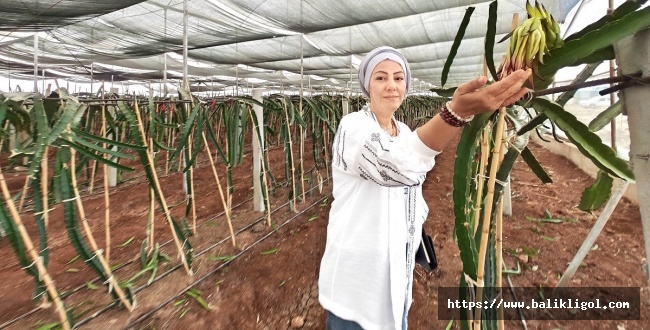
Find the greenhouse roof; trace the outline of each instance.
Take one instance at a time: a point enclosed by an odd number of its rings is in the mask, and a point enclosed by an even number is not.
[[[337,86],[344,88],[356,85],[356,67],[365,53],[380,45],[389,45],[401,50],[410,62],[416,86],[420,83],[440,85],[443,66],[466,10],[470,5],[475,8],[446,85],[452,86],[479,75],[483,70],[484,39],[490,1],[474,0],[327,0],[191,0],[187,2],[188,22],[188,74],[193,83],[228,85],[248,83],[258,86],[300,86],[302,71],[304,84]],[[38,65],[49,77],[88,76],[92,73],[94,80],[161,80],[166,66],[169,79],[181,79],[183,74],[184,0],[116,0],[103,2],[83,0],[3,0],[0,24],[0,75],[30,79],[34,73],[34,33],[38,31]],[[505,35],[510,29],[513,13],[525,18],[525,0],[498,1],[497,37]],[[562,22],[579,0],[560,1],[542,0],[557,21]],[[507,43],[496,44],[494,58],[499,63]]]

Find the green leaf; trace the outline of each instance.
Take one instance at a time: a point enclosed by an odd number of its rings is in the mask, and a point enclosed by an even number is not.
[[[486,124],[492,113],[485,113],[476,117],[468,126],[463,129],[459,143],[457,147],[456,160],[454,164],[453,189],[454,212],[455,218],[454,232],[456,237],[460,252],[461,259],[463,263],[463,272],[476,280],[477,273],[478,261],[476,245],[470,219],[466,210],[470,208],[470,203],[467,197],[471,195],[470,183],[473,177],[472,170],[477,143],[481,130]]]
[[[601,207],[608,199],[611,193],[611,189],[613,185],[613,178],[611,177],[605,172],[601,170],[598,174],[595,182],[584,190],[578,208],[584,211],[592,211]]]
[[[262,255],[268,255],[276,253],[280,250],[279,248],[275,248],[273,249],[267,250],[260,253]]]
[[[78,222],[77,209],[75,201],[76,197],[73,191],[72,183],[71,170],[69,166],[70,156],[70,148],[62,148],[59,152],[64,154],[63,159],[64,165],[59,180],[62,188],[64,213],[64,220],[68,236],[73,247],[77,253],[94,272],[104,281],[108,281],[108,276],[95,254],[88,246],[85,241],[84,237],[79,230],[80,226]],[[112,292],[113,297],[117,298],[115,292]],[[72,268],[67,271],[72,271]]]
[[[56,322],[53,323],[48,323],[40,326],[35,330],[52,330],[60,327],[62,323]]]
[[[470,21],[470,17],[475,9],[474,7],[467,7],[466,11],[460,26],[450,50],[446,61],[443,68],[441,79],[441,86],[444,86],[447,80],[450,68],[457,53],[459,47],[466,31],[466,29]]]
[[[192,130],[194,122],[196,118],[201,107],[198,104],[192,111],[190,115],[187,120],[183,126],[183,128],[179,142],[177,147],[170,157],[170,162],[173,162],[180,152],[181,150],[185,148],[188,142],[189,136]]]
[[[429,90],[443,97],[452,97],[457,87],[452,87],[450,88],[445,89],[443,88],[432,88]]]
[[[549,77],[555,74],[561,68],[572,65],[579,60],[628,36],[650,26],[650,6],[633,12],[586,33],[580,38],[568,41],[561,47],[550,51],[546,64],[539,68],[539,72],[542,77]]]
[[[195,299],[203,308],[207,310],[211,310],[211,308],[207,302],[200,296],[200,291],[196,290],[190,290],[186,292],[186,296],[187,295]]]
[[[40,276],[36,266],[27,255],[27,251],[21,235],[20,235],[18,227],[5,208],[5,204],[4,202],[0,204],[0,227],[4,229],[6,235],[22,268],[30,275],[33,277],[36,283],[37,293],[40,293],[40,290],[44,290],[44,283],[40,280]]]
[[[86,141],[82,138],[78,137],[74,134],[72,134],[72,138],[75,143],[85,147],[92,150],[96,152],[103,153],[110,155],[114,157],[127,159],[134,160],[135,158],[134,156],[122,153],[114,150],[108,149],[96,144]]]
[[[214,261],[222,261],[227,262],[234,259],[236,257],[233,255],[225,255],[223,256],[209,256],[208,259]]]
[[[521,153],[522,158],[527,164],[531,169],[543,183],[551,183],[553,182],[548,174],[542,167],[537,160],[528,147],[524,148]]]
[[[73,148],[81,154],[91,158],[102,164],[106,164],[108,166],[113,167],[125,171],[134,171],[134,168],[128,167],[99,156],[80,145],[76,143],[71,141],[67,141],[66,144]]]
[[[565,42],[567,42],[581,37],[587,33],[594,30],[598,29],[614,20],[618,19],[630,13],[635,11],[648,1],[646,0],[638,0],[634,1],[626,1],[621,5],[615,9],[612,13],[604,16],[595,22],[589,25],[583,29],[565,38]]]
[[[565,111],[560,105],[542,98],[533,98],[533,107],[539,112],[543,113],[565,132],[567,136],[576,146],[582,154],[591,159],[593,163],[601,169],[606,171],[612,175],[621,178],[630,182],[634,182],[634,175],[628,162],[617,157],[614,151],[608,146],[602,143],[602,139],[589,130],[587,126],[577,120],[575,116],[570,113]]]
[[[114,145],[115,146],[136,150],[146,150],[146,147],[142,145],[139,145],[123,143],[109,139],[106,139],[102,137],[87,133],[82,130],[73,127],[72,132],[81,137],[93,140],[99,143],[106,143],[109,148]]]
[[[487,26],[487,31],[485,41],[485,56],[486,64],[495,82],[499,80],[497,74],[495,67],[493,55],[494,49],[495,40],[497,23],[498,13],[498,5],[497,1],[492,1],[489,6],[489,12]]]
[[[600,113],[590,122],[588,127],[590,131],[595,132],[600,130],[606,126],[619,115],[622,113],[622,106],[620,100],[615,103]]]
[[[125,247],[131,243],[135,238],[136,237],[132,237],[130,238],[126,241],[123,243],[117,246],[120,247]]]

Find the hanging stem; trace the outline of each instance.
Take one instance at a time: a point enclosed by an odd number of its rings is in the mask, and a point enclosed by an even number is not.
[[[195,236],[196,234],[196,207],[194,189],[194,179],[193,170],[194,166],[191,166],[189,170],[190,180],[190,185],[191,191],[190,196],[192,212],[192,222],[193,220],[192,231]],[[191,156],[192,148],[192,141],[193,133],[192,133],[189,138],[188,147],[189,153]]]
[[[70,164],[72,185],[75,196],[75,200],[78,208],[79,215],[81,218],[83,227],[90,245],[95,252],[95,254],[107,275],[113,289],[120,300],[129,311],[133,310],[135,306],[128,300],[116,278],[113,275],[110,267],[98,246],[95,240],[90,227],[88,223],[77,184],[75,165],[76,150],[74,148],[70,148],[71,154]]]
[[[298,125],[299,134],[300,140],[300,146],[299,153],[300,161],[299,159],[300,174],[301,196],[301,202],[304,203],[305,197],[304,171],[304,158],[305,136],[305,130],[302,125]],[[302,87],[300,93],[301,95],[299,105],[299,115],[302,119],[303,116]],[[300,84],[302,85],[302,79]]]
[[[170,127],[164,130],[167,131],[167,146],[171,147],[173,142],[172,136],[173,134],[173,129],[174,128]],[[166,155],[165,160],[165,175],[168,175],[169,171],[169,159]],[[167,124],[171,123],[172,118],[172,114],[171,109],[164,108],[168,111],[168,117],[164,117],[167,119]]]
[[[295,168],[294,164],[292,143],[291,134],[291,129],[289,121],[288,107],[285,99],[283,96],[282,102],[285,114],[285,120],[289,149],[288,151],[290,155],[291,165],[291,176],[290,180],[291,184],[292,199],[293,211],[297,213],[296,201],[296,197],[295,174]]]
[[[156,171],[155,165],[152,158],[152,156],[147,150],[147,158],[154,181],[155,188],[159,196],[166,217],[176,246],[179,252],[180,258],[188,275],[192,276],[193,272],[190,267],[183,252],[183,247],[174,229],[173,221],[165,198],[163,192],[160,187],[160,183]],[[135,102],[135,110],[138,123],[138,127],[143,137],[143,142],[148,151],[149,147],[143,130],[138,102]]]
[[[476,297],[477,301],[481,301],[483,296],[484,278],[484,272],[489,230],[491,222],[492,205],[494,196],[494,191],[499,160],[499,155],[502,145],[501,143],[497,142],[492,150],[492,156],[489,177],[487,187],[487,193],[484,206],[482,233],[481,237],[479,254],[478,255],[479,259],[477,273],[477,292]],[[495,137],[495,141],[501,141],[504,129],[506,108],[502,106],[499,111]],[[474,329],[480,329],[481,317],[481,309],[476,309],[474,317]]]
[[[477,177],[477,189],[476,206],[474,224],[474,235],[476,235],[479,223],[481,211],[481,203],[483,195],[483,189],[485,180],[483,176],[485,172],[486,168],[489,150],[489,127],[491,127],[491,123],[489,122],[484,128],[480,142],[481,147],[479,168],[478,172],[479,174]]]
[[[155,195],[154,191],[150,186],[149,190],[150,206],[148,217],[148,245],[148,249],[151,253],[154,249],[155,241],[155,237],[154,233],[155,229]]]
[[[88,190],[90,194],[92,194],[94,187],[94,181],[98,164],[96,160],[93,160],[93,164],[91,168],[91,173],[90,177]],[[102,115],[103,117],[104,106],[105,108],[105,103],[103,103],[102,106]],[[88,123],[89,127],[94,127],[93,123]],[[103,121],[102,123],[102,131],[104,128]],[[103,96],[102,94],[102,98],[103,100]],[[89,163],[91,163],[90,160]]]
[[[110,199],[109,186],[108,167],[105,163],[102,165],[103,171],[104,204],[105,202],[104,212],[105,234],[105,239],[106,261],[110,263],[111,242],[110,219]],[[106,118],[106,108],[104,104],[102,107],[102,125],[101,132],[102,138],[107,139]],[[106,143],[102,143],[102,147],[106,150],[107,144]],[[102,94],[102,99],[104,98],[104,94]],[[106,157],[103,154],[102,157]]]
[[[154,233],[155,229],[155,193],[152,187],[149,187],[150,208],[148,218],[148,248],[150,253],[154,250],[155,242],[155,237]],[[151,138],[149,140],[149,146],[148,151],[151,155],[153,152],[153,142]]]
[[[217,185],[224,210],[231,235],[232,243],[236,248],[236,241],[230,214],[230,210],[227,204],[220,181],[218,175],[207,140],[203,131],[202,136],[205,146],[206,152],[208,156],[213,172]]]
[[[63,329],[67,330],[71,329],[66,309],[54,285],[54,283],[45,266],[41,257],[35,249],[32,241],[24,225],[13,201],[11,197],[3,175],[0,168],[0,185],[5,203],[7,206],[17,226],[23,241],[28,252],[37,268],[40,277],[43,281],[49,294],[55,305],[60,318]]]

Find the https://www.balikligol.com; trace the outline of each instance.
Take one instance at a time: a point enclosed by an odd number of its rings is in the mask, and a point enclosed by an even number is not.
[[[464,301],[447,299],[447,309],[467,309],[471,310],[478,309],[510,308],[531,309],[577,309],[581,310],[598,309],[630,309],[630,302],[612,301],[606,302],[599,299],[592,301],[581,301],[577,299],[532,299],[528,301],[509,301],[502,299],[493,299],[489,301]]]

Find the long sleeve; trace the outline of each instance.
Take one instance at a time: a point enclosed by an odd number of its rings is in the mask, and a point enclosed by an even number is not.
[[[376,122],[370,111],[360,111],[346,116],[341,121],[333,144],[333,167],[337,168],[352,175],[357,175],[367,180],[371,180],[377,184],[384,186],[414,186],[422,183],[426,174],[435,165],[435,157],[439,152],[428,148],[418,137],[416,133],[410,131],[406,125],[400,124],[401,135],[392,137],[384,132]]]

